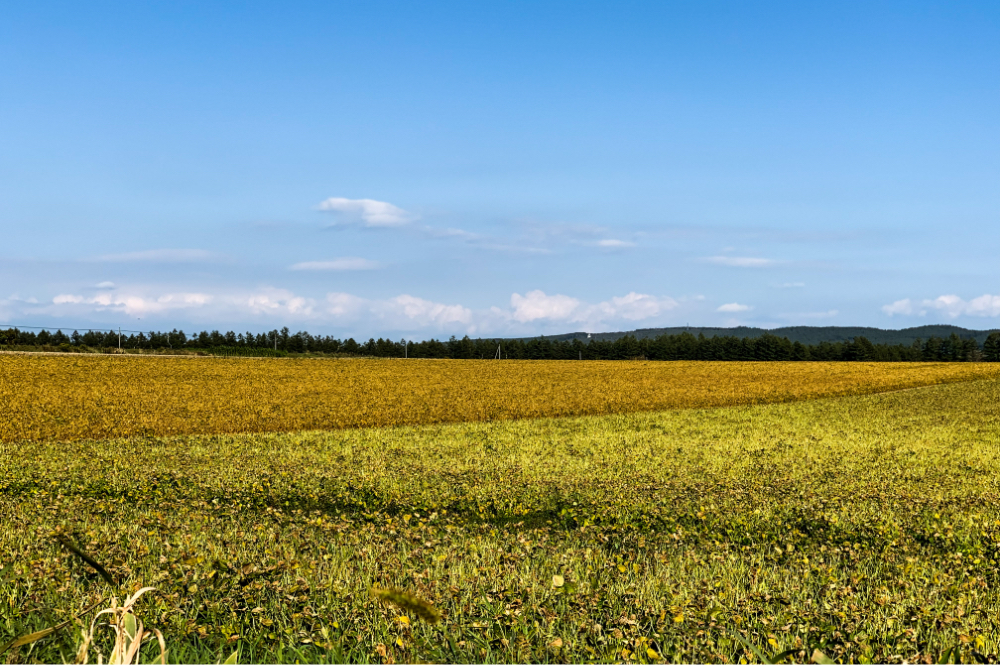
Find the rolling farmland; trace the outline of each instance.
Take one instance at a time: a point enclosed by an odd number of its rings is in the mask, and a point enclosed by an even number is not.
[[[5,621],[0,641],[59,623],[102,598],[154,586],[136,608],[148,626],[163,630],[172,661],[217,662],[236,650],[241,661],[503,662],[522,661],[733,662],[766,656],[808,661],[815,650],[844,662],[995,658],[1000,648],[1000,464],[1000,376],[990,364],[914,365],[711,363],[525,363],[345,361],[97,359],[89,366],[72,359],[0,357],[5,417],[0,455],[0,603]],[[79,643],[79,629],[65,629],[13,654],[19,661],[72,661]],[[419,612],[381,603],[372,591],[394,587],[427,601],[441,621],[423,621]],[[103,565],[114,582],[110,585],[52,536],[67,538]],[[152,642],[143,648],[145,662],[160,653]]]

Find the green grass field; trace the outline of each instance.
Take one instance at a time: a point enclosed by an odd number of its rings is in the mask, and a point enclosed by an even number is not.
[[[882,394],[771,405],[628,415],[319,432],[5,444],[0,447],[0,563],[0,641],[55,624],[104,596],[154,585],[137,607],[147,625],[164,631],[171,661],[219,662],[238,649],[240,661],[501,661],[750,661],[760,659],[741,639],[768,655],[795,650],[785,658],[808,661],[815,648],[844,663],[994,659],[1000,648],[1000,380],[990,379]],[[80,628],[68,628],[2,657],[15,661],[73,661]],[[434,625],[372,598],[374,588],[398,587],[437,606],[443,619]],[[109,570],[113,587],[51,537],[63,532]],[[150,643],[142,658],[149,663],[160,651]]]

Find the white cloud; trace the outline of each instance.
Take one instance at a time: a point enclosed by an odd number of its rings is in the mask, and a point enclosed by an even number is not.
[[[541,319],[550,319],[561,320],[568,319],[583,305],[578,299],[563,295],[556,295],[550,296],[539,290],[533,290],[523,296],[516,293],[512,294],[510,302],[513,309],[512,316],[515,320],[523,323]]]
[[[53,317],[79,326],[98,321],[122,326],[128,318],[163,322],[150,325],[203,325],[215,328],[258,321],[259,325],[298,326],[302,329],[319,330],[325,325],[367,334],[426,330],[428,334],[484,334],[529,335],[570,326],[578,330],[591,330],[638,321],[653,321],[683,304],[673,298],[633,292],[598,302],[589,302],[564,294],[548,294],[540,290],[512,294],[508,306],[473,309],[458,303],[438,302],[407,293],[383,298],[367,298],[344,292],[330,292],[317,298],[278,288],[209,291],[172,289],[130,285],[96,292],[90,286],[75,292],[61,293],[43,303],[8,300],[0,302],[0,310],[41,321],[41,317]]]
[[[388,308],[393,315],[400,312],[408,319],[422,326],[429,325],[444,326],[450,324],[471,324],[473,314],[471,310],[459,305],[446,305],[404,294],[388,300]]]
[[[157,249],[124,253],[103,255],[92,260],[100,262],[142,262],[165,263],[182,263],[208,261],[218,256],[205,250],[195,249]]]
[[[351,199],[339,197],[332,197],[323,201],[317,206],[318,210],[344,213],[358,216],[366,227],[393,227],[407,224],[414,219],[414,215],[389,203],[370,199]]]
[[[44,315],[84,317],[97,313],[110,313],[119,316],[140,317],[168,315],[174,318],[179,314],[189,320],[204,320],[220,326],[224,321],[252,315],[280,314],[307,317],[311,314],[314,303],[311,299],[300,297],[286,290],[266,288],[250,293],[229,292],[211,293],[188,291],[172,291],[156,293],[154,289],[144,288],[112,289],[93,296],[70,293],[60,294],[51,299],[51,305],[36,307],[33,314]]]
[[[378,268],[379,264],[377,262],[357,257],[342,257],[326,261],[319,261],[301,262],[290,266],[289,270],[304,271],[347,271],[370,270]]]
[[[758,268],[772,266],[778,263],[774,260],[765,258],[751,257],[719,256],[707,257],[705,261],[719,265],[734,267],[749,268]]]
[[[315,304],[314,300],[296,295],[290,291],[282,289],[267,288],[245,297],[236,299],[236,305],[244,303],[252,314],[282,314],[297,315],[301,317],[310,317],[313,313]]]
[[[95,288],[100,289],[113,289],[115,286],[114,282],[108,281],[103,281],[95,285]]]
[[[953,319],[961,316],[994,317],[1000,316],[1000,295],[985,294],[976,298],[967,301],[956,295],[952,294],[940,296],[934,299],[927,299],[917,302],[910,299],[902,299],[881,308],[884,313],[890,316],[898,315],[909,316],[915,315],[924,316],[931,312],[936,312]]]
[[[597,306],[600,312],[610,319],[621,318],[628,320],[641,320],[653,317],[677,307],[678,303],[674,299],[631,292],[623,297],[613,297],[610,302],[601,303]]]
[[[563,294],[549,295],[540,290],[533,290],[522,296],[516,293],[511,296],[511,309],[508,313],[494,307],[492,311],[496,314],[504,315],[519,323],[527,323],[538,321],[583,323],[592,326],[606,321],[620,319],[634,321],[652,318],[677,307],[679,302],[669,297],[660,297],[632,292],[624,296],[614,298],[593,305]]]
[[[58,306],[77,306],[86,305],[90,309],[97,312],[108,311],[123,313],[130,316],[164,312],[170,310],[178,310],[204,307],[213,301],[213,296],[202,293],[169,293],[155,297],[145,297],[140,295],[116,293],[106,293],[91,297],[87,297],[73,294],[61,294],[54,297],[51,304]]]
[[[362,298],[351,294],[339,292],[327,293],[325,313],[341,323],[367,323],[366,319],[378,319],[382,324],[399,329],[408,329],[430,327],[446,328],[454,325],[471,326],[474,316],[472,310],[460,305],[448,305],[405,294],[383,300]]]
[[[986,294],[974,299],[966,304],[965,313],[969,315],[991,317],[1000,316],[1000,295],[990,295]]]
[[[626,241],[618,239],[604,239],[598,240],[595,244],[599,247],[606,248],[626,248],[635,247],[636,243],[630,241]]]
[[[346,293],[330,292],[320,301],[280,288],[262,288],[251,291],[214,293],[174,292],[159,294],[136,291],[115,291],[94,296],[66,293],[55,296],[50,304],[36,307],[35,313],[63,317],[71,315],[82,319],[89,314],[107,312],[132,317],[153,318],[157,315],[175,317],[183,311],[184,318],[190,321],[202,321],[215,327],[225,325],[225,321],[256,319],[268,320],[268,325],[286,323],[308,326],[310,322],[359,327],[375,330],[411,330],[430,328],[450,331],[456,328],[471,331],[477,327],[477,318],[473,310],[457,304],[440,303],[406,294],[384,299],[368,299]]]
[[[724,304],[717,308],[716,312],[731,313],[744,312],[753,309],[752,306],[736,303],[732,303]]]
[[[913,302],[909,299],[901,299],[903,300],[898,300],[888,305],[885,305],[881,308],[884,313],[890,316],[897,315],[912,315],[914,310]]]
[[[344,317],[354,315],[363,310],[365,300],[351,294],[350,293],[328,293],[326,297],[327,305],[327,312],[336,317]]]

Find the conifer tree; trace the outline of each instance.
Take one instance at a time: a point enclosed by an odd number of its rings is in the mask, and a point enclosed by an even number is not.
[[[987,338],[983,347],[983,359],[992,362],[1000,362],[1000,332],[992,332]]]

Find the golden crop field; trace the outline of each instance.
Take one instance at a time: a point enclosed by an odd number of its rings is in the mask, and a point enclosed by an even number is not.
[[[996,662],[1000,647],[1000,378],[873,395],[845,396],[789,403],[612,415],[344,430],[4,443],[0,451],[0,641],[60,623],[99,600],[153,585],[136,610],[148,627],[164,631],[170,662],[219,662],[235,651],[241,662],[702,662],[809,661],[816,650],[839,662]],[[72,627],[3,656],[9,662],[74,662],[80,631]],[[417,610],[383,605],[371,591],[398,587],[433,606],[442,619],[430,624]],[[107,569],[110,585],[53,537],[67,537]],[[143,648],[141,662],[151,662],[160,653],[154,639]],[[94,643],[93,648],[108,654],[107,640]]]
[[[0,355],[0,441],[101,438],[206,433],[265,432],[500,420],[557,416],[631,413],[655,410],[772,403],[827,396],[874,393],[1000,375],[1000,365],[979,363],[823,363],[707,362],[368,360],[167,358],[153,357]]]

